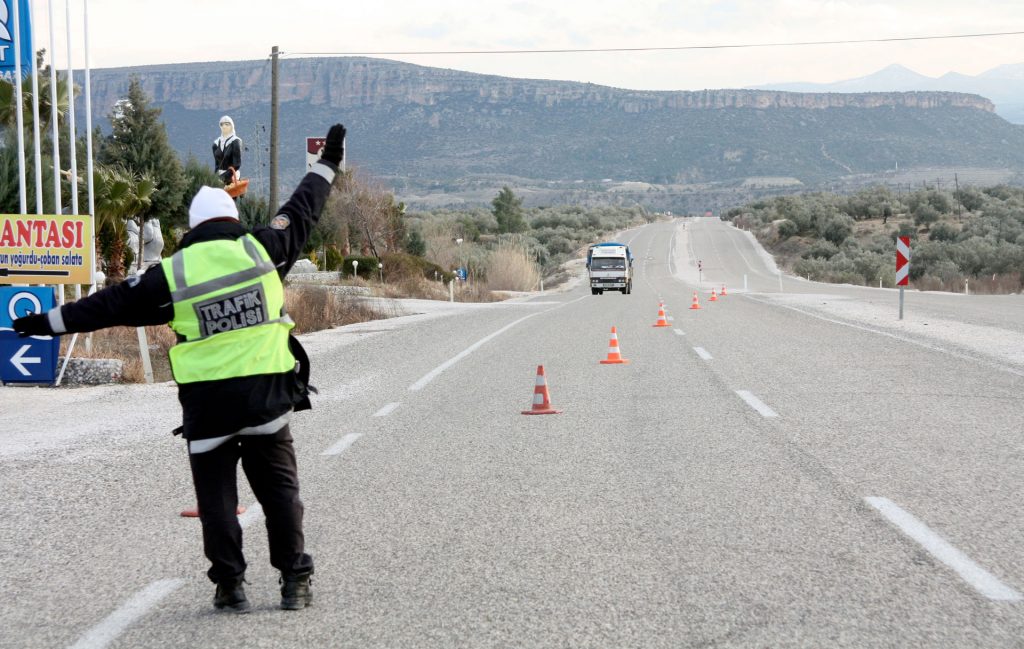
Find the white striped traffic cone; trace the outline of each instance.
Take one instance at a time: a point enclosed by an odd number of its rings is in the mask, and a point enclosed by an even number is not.
[[[622,357],[619,349],[616,326],[611,328],[611,338],[610,338],[608,355],[606,359],[600,361],[600,364],[625,364],[630,362]]]
[[[536,415],[559,414],[562,412],[552,408],[549,393],[546,382],[545,374],[543,365],[538,365],[532,406],[531,410],[520,411],[523,415]]]

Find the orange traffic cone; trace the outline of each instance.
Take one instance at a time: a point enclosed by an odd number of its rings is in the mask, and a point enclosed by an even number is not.
[[[693,294],[693,300],[690,309],[692,310],[701,309],[698,298],[698,293],[695,291]]]
[[[725,285],[723,285],[720,293],[719,296],[726,296],[727,294]]]
[[[521,414],[528,415],[536,415],[559,414],[562,412],[552,409],[548,389],[546,383],[545,374],[543,365],[538,365],[533,400],[532,409],[521,411]]]
[[[656,327],[670,327],[671,325],[667,320],[665,313],[664,307],[663,303],[659,305],[658,318],[657,322],[651,326]]]
[[[712,289],[711,294],[709,301],[717,301],[718,299],[716,295],[716,293],[714,289]]]
[[[195,518],[199,517],[199,512],[198,507],[196,508],[183,510],[180,514],[181,517],[188,517]],[[236,515],[244,514],[247,510],[247,508],[239,504],[236,508]]]
[[[616,326],[611,328],[611,338],[610,338],[608,355],[606,359],[600,361],[600,364],[625,364],[630,362],[629,360],[623,359],[620,353],[617,336]]]

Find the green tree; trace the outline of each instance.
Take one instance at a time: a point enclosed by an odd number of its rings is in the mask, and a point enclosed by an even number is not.
[[[418,229],[414,229],[409,232],[405,242],[404,249],[409,254],[422,257],[426,254],[426,243]]]
[[[100,162],[109,166],[124,168],[129,173],[150,178],[158,189],[144,215],[145,219],[156,217],[173,225],[185,225],[182,207],[186,182],[181,163],[176,153],[169,143],[165,126],[159,118],[161,112],[160,108],[152,108],[138,78],[134,76],[130,82],[127,96],[117,102],[111,115],[112,133],[101,142],[98,158]]]
[[[511,189],[505,185],[492,202],[494,216],[497,222],[499,233],[512,233],[524,231],[527,226],[523,214],[522,199],[516,197]]]

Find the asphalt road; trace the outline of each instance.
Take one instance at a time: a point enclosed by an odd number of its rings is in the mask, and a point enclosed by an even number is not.
[[[40,415],[19,410],[27,391],[0,387],[0,405],[8,425],[44,436],[77,417],[102,417],[94,429],[57,446],[0,457],[0,647],[839,647],[1020,647],[1024,641],[1024,454],[1021,449],[1023,366],[907,340],[779,304],[779,295],[824,294],[852,303],[891,303],[893,292],[812,284],[774,274],[744,234],[715,220],[655,224],[623,234],[637,256],[634,294],[591,296],[585,286],[518,302],[482,306],[440,318],[416,318],[308,336],[320,398],[293,423],[307,517],[307,544],[317,563],[313,608],[282,613],[258,507],[244,517],[253,615],[233,616],[213,612],[197,522],[177,517],[193,501],[184,448],[172,435],[173,386],[78,390],[75,404]],[[907,307],[982,328],[1021,331],[1021,299],[911,294]],[[537,365],[544,364],[556,415],[528,417]],[[628,365],[603,365],[613,325]],[[660,299],[666,303],[673,327],[653,328]],[[710,303],[708,289],[727,284],[728,296]],[[697,286],[696,258],[704,262],[703,284]],[[143,396],[154,403],[152,415],[140,411]],[[688,309],[696,289],[703,309]]]

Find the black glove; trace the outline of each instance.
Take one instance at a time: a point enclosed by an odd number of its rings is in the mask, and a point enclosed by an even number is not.
[[[346,128],[341,124],[335,124],[330,128],[326,138],[325,146],[322,155],[323,159],[336,165],[340,164],[344,156],[344,142],[346,134]]]
[[[54,335],[50,326],[48,315],[44,314],[35,314],[19,318],[13,321],[13,329],[18,333],[20,337]]]

